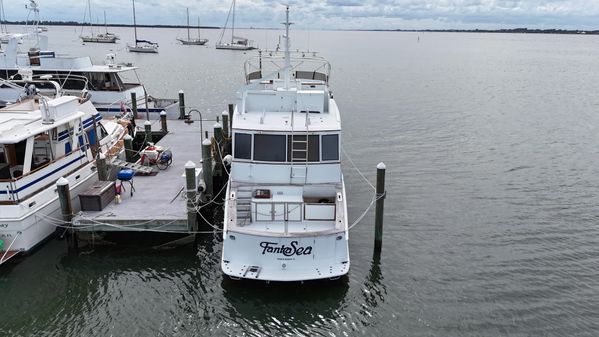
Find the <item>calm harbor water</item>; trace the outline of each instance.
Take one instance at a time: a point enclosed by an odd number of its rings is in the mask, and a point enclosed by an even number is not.
[[[599,133],[599,36],[294,31],[293,48],[317,50],[333,64],[331,86],[343,115],[344,148],[358,168],[373,182],[377,162],[387,163],[387,196],[382,256],[373,256],[373,211],[350,232],[351,270],[347,278],[334,282],[281,285],[230,281],[222,276],[219,264],[221,244],[217,237],[205,236],[196,251],[191,247],[170,251],[156,251],[135,243],[103,247],[75,256],[68,256],[65,242],[51,241],[29,257],[0,268],[0,335],[5,336],[436,336],[596,336],[599,332]],[[118,45],[81,45],[73,27],[51,27],[48,33],[52,48],[73,55],[90,55],[98,63],[112,47],[119,61],[132,61],[142,69],[138,73],[152,96],[175,97],[179,89],[186,91],[186,101],[210,117],[224,110],[243,81],[242,61],[252,54],[214,50],[218,30],[203,31],[212,47],[179,46],[174,39],[185,32],[174,29],[140,29],[140,38],[158,40],[160,55],[128,55],[123,44],[133,39],[131,30],[115,29],[122,39]],[[347,158],[344,163],[351,221],[360,215],[373,194]],[[278,31],[250,30],[244,32],[262,47],[274,48]]]

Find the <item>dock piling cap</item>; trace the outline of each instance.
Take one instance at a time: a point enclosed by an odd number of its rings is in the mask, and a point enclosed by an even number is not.
[[[212,144],[210,140],[208,139],[204,139],[203,143],[202,141],[202,145],[203,145],[207,146]]]
[[[214,128],[222,128],[222,125],[220,123],[216,122],[214,125]]]
[[[229,112],[225,110],[225,111],[222,112],[222,115],[225,116],[229,116]]]
[[[185,164],[185,168],[187,169],[191,169],[196,167],[195,163],[190,160],[191,161],[189,161]]]
[[[62,177],[58,179],[56,183],[57,186],[65,186],[69,184],[69,181],[63,177]]]
[[[144,126],[151,125],[151,122],[148,120],[147,119],[144,123]]]
[[[381,162],[377,165],[377,169],[381,170],[385,170],[386,169],[386,165],[382,162]]]
[[[180,94],[184,94],[184,92],[181,88],[178,93]]]
[[[106,157],[101,151],[98,155],[98,159],[102,160],[106,159]]]
[[[123,139],[128,141],[133,139],[133,137],[132,137],[128,134],[124,136]]]
[[[160,116],[166,116],[167,114],[165,110],[163,110],[160,112]]]

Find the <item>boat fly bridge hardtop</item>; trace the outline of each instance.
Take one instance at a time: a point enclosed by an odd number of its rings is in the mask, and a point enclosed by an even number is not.
[[[245,66],[247,85],[238,93],[232,124],[233,156],[225,206],[224,235],[222,270],[230,277],[272,281],[299,281],[340,277],[349,271],[347,211],[345,190],[340,160],[341,123],[339,110],[328,87],[331,66],[323,59],[312,55],[291,54],[287,38],[285,52],[261,53],[261,57],[249,61]]]

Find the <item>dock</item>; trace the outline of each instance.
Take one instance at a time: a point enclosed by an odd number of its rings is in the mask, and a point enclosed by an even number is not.
[[[192,228],[188,221],[186,191],[185,164],[190,161],[196,164],[196,177],[201,176],[202,148],[202,135],[200,131],[199,121],[189,124],[182,120],[168,120],[168,131],[155,145],[172,151],[172,164],[162,171],[154,166],[153,173],[149,175],[139,172],[132,179],[133,192],[131,195],[131,183],[122,181],[122,189],[120,195],[120,204],[114,199],[100,211],[84,211],[77,213],[73,219],[73,226],[76,231],[153,231],[186,233]],[[162,129],[160,120],[151,121],[153,131]],[[137,120],[136,125],[143,125],[146,120]],[[120,170],[119,166],[112,166],[110,170]]]

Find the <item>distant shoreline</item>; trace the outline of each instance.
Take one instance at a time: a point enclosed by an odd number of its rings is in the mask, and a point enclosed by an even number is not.
[[[580,30],[558,29],[540,29],[518,28],[512,29],[322,29],[325,30],[352,31],[394,32],[419,32],[464,33],[499,33],[522,34],[554,34],[599,35],[599,30]],[[72,21],[41,21],[39,25],[54,26],[78,26],[89,25],[89,23],[83,23]],[[137,27],[150,28],[187,28],[187,25],[168,25],[160,24],[156,25],[138,24]],[[25,25],[26,21],[7,21],[3,24],[12,25]],[[113,24],[106,24],[106,26],[113,27],[133,27],[133,24]],[[200,26],[201,29],[220,29],[223,27],[209,26]],[[276,29],[267,27],[248,27],[247,29]],[[93,25],[99,27],[105,25],[99,24]],[[189,28],[197,28],[197,26],[189,26]]]

